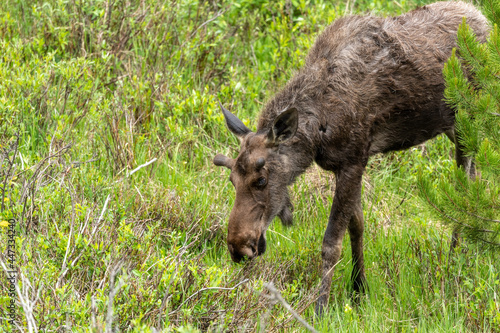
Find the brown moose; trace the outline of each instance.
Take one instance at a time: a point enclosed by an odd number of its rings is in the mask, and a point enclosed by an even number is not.
[[[252,132],[237,117],[221,106],[229,130],[241,139],[241,149],[237,159],[218,154],[213,164],[231,169],[230,179],[236,190],[234,206],[229,217],[227,243],[232,260],[238,262],[244,257],[251,259],[264,253],[266,248],[265,231],[277,215],[286,226],[292,223],[291,205],[287,187],[315,161],[321,168],[335,172],[336,188],[322,247],[323,273],[316,311],[319,315],[328,301],[334,267],[340,256],[343,237],[347,229],[350,235],[354,268],[352,278],[354,291],[362,292],[366,286],[363,255],[363,215],[361,203],[361,180],[370,155],[409,148],[445,132],[456,143],[456,163],[466,168],[471,176],[474,172],[473,164],[463,155],[454,133],[454,111],[443,102],[444,81],[442,75],[442,67],[456,45],[456,31],[464,17],[480,39],[485,40],[489,27],[485,17],[472,5],[462,2],[437,2],[396,17],[353,16],[336,19],[318,38],[307,56],[306,63],[281,91],[266,104],[259,118],[256,132]]]

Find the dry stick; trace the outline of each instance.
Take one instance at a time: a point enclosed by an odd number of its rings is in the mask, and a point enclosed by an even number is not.
[[[186,38],[182,44],[181,43],[180,49],[182,49],[184,48],[184,44],[190,40],[196,33],[198,30],[207,24],[213,21],[223,14],[229,9],[224,9],[226,10],[221,10],[212,18],[208,20],[202,24],[190,34],[189,38]],[[178,70],[182,62],[183,59],[182,52],[180,58],[179,56],[179,61],[177,67],[176,66],[176,71]]]
[[[107,207],[110,195],[108,194],[102,210],[98,220],[91,234],[90,239],[88,243],[89,245],[93,240],[94,236],[105,212]],[[79,255],[71,262],[70,266],[64,269],[59,278],[56,285],[60,284],[59,283],[64,277],[69,269],[69,267],[73,267],[77,261],[81,258],[84,252],[85,251],[81,251]]]
[[[102,210],[98,220],[96,224],[96,226],[93,231],[92,233],[93,235],[95,231],[100,222],[101,221],[104,214],[106,210],[109,200],[110,195],[108,194],[107,198],[106,199]]]
[[[21,197],[21,202],[23,202],[23,209],[21,215],[21,221],[23,221],[25,212],[26,212],[27,200],[30,194],[34,198],[36,190],[36,184],[38,180],[50,166],[50,159],[54,157],[58,157],[62,155],[64,151],[69,149],[73,145],[69,144],[57,151],[57,152],[46,157],[39,162],[35,164],[31,167],[21,171],[21,172],[15,176],[19,176],[36,166],[36,168],[29,180],[25,180],[22,188]],[[49,165],[44,168],[43,167],[46,161],[49,161]],[[31,206],[32,210],[35,203],[32,199]]]
[[[92,159],[86,161],[80,162],[82,161],[72,161],[71,164],[72,165],[76,166],[74,167],[79,167],[80,165],[89,163],[94,162],[99,160],[99,158],[94,155]]]
[[[266,288],[270,291],[272,300],[276,300],[282,304],[288,312],[290,312],[294,318],[302,324],[305,328],[311,332],[317,332],[314,328],[301,317],[283,298],[279,292],[274,286],[273,283],[265,283],[264,286]]]
[[[33,169],[34,167],[38,167],[37,168],[33,174],[37,174],[40,170],[42,165],[48,160],[49,160],[54,157],[59,157],[63,154],[65,150],[67,150],[72,147],[72,144],[68,144],[60,149],[55,153],[48,156],[44,158],[40,161],[32,166],[24,170],[23,170],[16,175],[18,177],[29,170]]]
[[[298,313],[300,314],[304,312],[310,305],[316,301],[317,301],[317,297],[313,297],[302,307],[301,311],[299,308]],[[286,324],[292,320],[292,317],[289,318],[283,322],[283,325]],[[314,294],[317,295],[319,291],[319,288],[316,288],[316,292],[315,290]],[[335,280],[342,278],[340,277]]]
[[[116,181],[115,184],[117,184],[123,181],[124,179],[129,177],[136,172],[142,168],[143,168],[157,161],[157,159],[156,157],[154,158],[148,162],[139,166],[133,170],[123,178]]]
[[[168,314],[169,316],[179,311],[179,310],[184,304],[197,295],[201,292],[209,290],[226,290],[230,291],[235,289],[239,286],[249,281],[249,279],[245,279],[233,287],[232,288],[214,287],[203,288],[199,290],[190,296],[183,302],[181,303],[177,309],[173,311]]]
[[[190,38],[192,38],[194,36],[197,31],[207,24],[213,21],[223,14],[224,14],[226,10],[220,10],[214,17],[208,20],[199,26],[196,30],[191,33]]]
[[[36,327],[36,322],[33,316],[33,310],[34,306],[39,299],[41,289],[43,288],[43,283],[37,291],[37,295],[34,301],[30,301],[28,297],[28,292],[27,288],[32,286],[29,281],[21,272],[20,274],[22,282],[23,287],[23,291],[22,293],[17,283],[15,285],[15,289],[19,298],[19,302],[20,302],[25,314],[26,322],[28,328],[28,332],[32,333],[33,332],[38,332],[37,325]],[[7,276],[9,271],[7,268],[1,256],[0,257],[0,263]]]
[[[78,231],[79,234],[84,234],[85,231],[88,225],[88,223],[90,219],[90,214],[91,212],[89,211],[86,216],[85,220],[85,224],[84,222],[83,227],[80,223],[80,227]]]
[[[95,235],[98,227],[102,219],[103,215],[105,211],[106,210],[110,195],[107,196],[102,212],[101,210],[101,214],[91,234],[88,244],[89,244],[92,242]],[[76,258],[72,261],[71,266],[75,266],[73,265],[80,259],[84,252],[85,251],[81,251],[77,258]]]
[[[71,220],[70,233],[68,237],[67,245],[64,259],[63,260],[62,271],[66,273],[66,268],[68,255],[69,253],[72,235],[73,235],[75,218],[76,213],[75,212],[75,202],[74,202],[72,194],[69,188],[65,186],[70,195],[72,208],[72,216]],[[58,279],[56,283],[56,289],[58,289],[59,285],[62,280],[62,274]],[[73,254],[74,249],[75,247],[74,246],[70,254]]]
[[[7,181],[11,172],[12,168],[14,165],[15,159],[18,152],[19,136],[19,134],[16,134],[16,141],[9,147],[10,148],[5,150],[5,156],[7,160],[9,165],[9,169],[5,175],[4,182],[3,186],[2,187],[1,210],[4,211],[5,207],[5,193],[7,186]],[[12,158],[12,162],[8,156],[11,151],[14,151],[14,155]]]
[[[93,296],[91,296],[91,326],[92,332],[97,332],[96,317],[97,310],[96,307],[95,297]]]
[[[37,295],[34,301],[31,301],[28,297],[28,290],[29,280],[21,273],[21,278],[23,285],[23,294],[17,284],[16,284],[15,288],[19,298],[21,304],[25,313],[26,320],[28,325],[29,332],[38,332],[35,319],[33,313],[33,309],[36,303],[39,299],[41,289],[43,288],[43,283],[37,291]]]
[[[160,331],[163,329],[161,321],[161,317],[164,309],[170,296],[169,291],[171,286],[177,275],[182,256],[187,250],[189,246],[188,244],[186,247],[187,240],[186,240],[183,246],[179,251],[179,252],[174,260],[178,260],[175,267],[174,274],[171,275],[161,304],[158,315],[158,320],[157,324]]]
[[[150,161],[137,167],[137,168],[130,172],[127,177],[129,177],[136,172],[142,168],[147,166],[151,164],[157,160],[156,156],[155,158],[154,158]]]
[[[106,326],[105,333],[112,332],[113,314],[113,304],[114,298],[119,289],[122,287],[123,283],[122,281],[119,281],[118,286],[114,287],[115,281],[115,277],[117,273],[117,272],[120,268],[121,264],[118,264],[116,268],[112,270],[110,280],[110,291],[108,299],[108,308],[106,322]]]

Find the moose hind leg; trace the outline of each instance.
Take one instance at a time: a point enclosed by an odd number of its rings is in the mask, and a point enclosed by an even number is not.
[[[476,176],[476,171],[474,162],[472,158],[465,156],[464,149],[463,145],[459,141],[459,135],[453,129],[444,133],[448,136],[448,137],[455,145],[455,159],[458,167],[462,167],[465,171],[471,180],[475,180]],[[458,228],[454,228],[452,235],[452,238],[450,246],[450,253],[452,253],[455,248],[458,244],[460,237]]]
[[[458,135],[453,128],[452,130],[446,131],[445,133],[450,140],[455,144],[455,156],[456,162],[458,167],[462,167],[466,172],[468,176],[471,180],[475,180],[476,176],[476,172],[474,160],[471,158],[466,156],[464,152],[464,146],[460,143],[460,139]]]

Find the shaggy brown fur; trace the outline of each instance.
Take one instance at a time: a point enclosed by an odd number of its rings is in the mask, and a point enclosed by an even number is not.
[[[444,82],[442,75],[442,66],[456,45],[456,31],[464,16],[480,39],[485,40],[489,27],[483,15],[471,5],[463,2],[438,2],[397,17],[351,16],[338,19],[319,36],[309,53],[305,65],[281,91],[268,102],[260,116],[256,133],[252,132],[227,110],[223,109],[229,129],[241,138],[241,152],[235,160],[218,154],[214,160],[215,165],[224,165],[232,170],[230,178],[236,189],[235,205],[229,217],[228,246],[233,260],[237,261],[246,256],[250,259],[265,252],[265,231],[274,217],[279,216],[285,224],[291,224],[292,216],[287,186],[314,161],[324,169],[333,171],[336,176],[336,189],[328,225],[323,239],[323,276],[317,312],[321,312],[328,301],[333,269],[340,256],[342,239],[347,229],[350,233],[354,263],[353,280],[355,290],[362,290],[365,283],[363,256],[363,217],[361,203],[361,179],[369,157],[377,153],[403,149],[419,144],[444,132],[453,137],[454,113],[443,101]],[[465,160],[457,146],[457,163],[464,166]]]

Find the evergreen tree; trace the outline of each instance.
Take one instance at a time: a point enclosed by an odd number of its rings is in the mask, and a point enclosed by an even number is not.
[[[422,174],[419,178],[420,193],[441,219],[452,226],[469,239],[496,248],[500,248],[500,35],[498,25],[500,25],[500,0],[484,0],[482,10],[491,23],[492,29],[486,43],[480,43],[465,21],[460,25],[457,38],[458,48],[447,62],[443,71],[446,83],[445,97],[448,104],[456,110],[456,128],[460,144],[463,145],[466,156],[474,158],[478,176],[471,180],[464,169],[455,167],[437,183]],[[471,80],[467,79],[466,73],[470,73]]]

